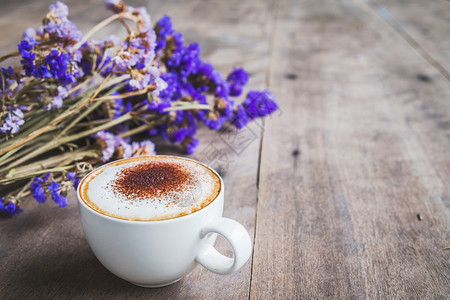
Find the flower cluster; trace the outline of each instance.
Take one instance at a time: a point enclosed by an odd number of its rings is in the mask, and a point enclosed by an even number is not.
[[[102,156],[100,160],[104,162],[108,161],[114,158],[114,159],[131,158],[129,157],[148,155],[156,155],[154,144],[150,140],[146,140],[139,142],[135,142],[129,143],[129,139],[125,139],[120,137],[119,135],[115,135],[112,133],[104,131],[101,131],[94,134],[93,137],[96,138],[97,142],[100,146],[102,152]]]
[[[1,198],[0,199],[0,212],[7,215],[12,216],[22,212],[22,209],[13,201],[6,201],[5,199]]]
[[[173,28],[172,20],[169,16],[165,16],[156,24],[157,42],[156,51],[160,58],[166,71],[161,77],[168,83],[168,88],[161,92],[160,99],[149,102],[149,108],[161,113],[175,101],[179,101],[191,104],[211,104],[212,108],[208,111],[203,110],[195,111],[178,111],[169,117],[169,122],[157,126],[150,134],[159,134],[174,143],[184,144],[188,153],[193,153],[199,141],[194,137],[200,122],[211,129],[218,130],[228,121],[241,130],[250,120],[268,115],[278,108],[276,101],[269,91],[258,92],[250,91],[242,104],[235,105],[236,101],[235,97],[240,96],[249,78],[248,72],[241,68],[236,68],[225,78],[210,64],[201,59],[201,46],[197,43],[185,44],[183,35]],[[210,98],[212,103],[207,103]]]
[[[40,204],[50,198],[61,207],[67,206],[67,193],[92,167],[116,159],[155,154],[155,146],[149,137],[158,135],[190,154],[194,153],[200,142],[196,136],[200,126],[219,131],[226,123],[240,129],[253,119],[264,117],[279,109],[273,94],[268,91],[249,91],[240,101],[250,76],[243,68],[234,68],[227,76],[223,76],[212,65],[201,58],[201,46],[197,43],[186,43],[182,33],[176,30],[170,17],[164,15],[153,27],[150,16],[144,7],[132,7],[120,0],[106,0],[106,6],[113,14],[84,35],[69,18],[69,9],[63,2],[57,2],[51,6],[40,27],[27,29],[18,45],[18,52],[0,57],[0,63],[12,56],[20,56],[20,66],[0,68],[0,96],[2,103],[0,114],[0,195],[0,211],[10,215],[19,214],[22,198],[30,193]],[[98,30],[117,19],[125,27],[124,36],[110,35],[99,41],[91,38]]]
[[[77,188],[80,179],[75,172],[70,172],[59,182],[54,179],[55,178],[50,178],[50,172],[41,177],[35,177],[31,183],[30,190],[33,196],[37,202],[42,203],[47,200],[46,189],[50,192],[52,200],[61,207],[67,206],[67,194],[70,186]]]
[[[83,75],[78,66],[78,52],[72,51],[76,43],[80,42],[83,36],[74,23],[68,19],[68,15],[69,11],[67,6],[61,2],[57,2],[50,6],[50,11],[44,19],[41,27],[36,30],[32,28],[27,29],[24,34],[24,40],[21,41],[18,46],[22,58],[21,62],[26,75],[38,78],[54,78],[60,83],[66,85],[75,82],[77,78]]]

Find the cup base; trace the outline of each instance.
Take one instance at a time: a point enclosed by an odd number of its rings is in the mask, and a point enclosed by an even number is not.
[[[130,282],[133,284],[141,287],[148,288],[157,288],[167,286],[177,282],[182,279],[180,278],[171,282],[162,284],[154,285],[147,285]]]

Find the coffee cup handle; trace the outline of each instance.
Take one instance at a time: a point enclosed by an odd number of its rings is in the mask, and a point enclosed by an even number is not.
[[[229,274],[241,268],[247,261],[249,259],[252,252],[252,243],[249,235],[246,229],[241,224],[234,220],[222,217],[213,220],[205,225],[200,232],[201,243],[199,251],[196,257],[197,262],[209,270],[222,275]],[[223,236],[231,246],[233,250],[233,258],[230,258],[219,253],[211,244],[207,242],[207,237],[208,233],[217,233]]]

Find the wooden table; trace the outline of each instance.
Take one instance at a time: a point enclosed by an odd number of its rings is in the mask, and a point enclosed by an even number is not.
[[[263,122],[256,122],[242,131],[217,133],[201,130],[201,145],[195,157],[217,168],[224,177],[226,189],[225,215],[242,223],[254,239],[254,255],[241,270],[229,276],[217,275],[198,267],[181,281],[165,288],[149,289],[137,287],[112,275],[96,259],[89,248],[82,231],[74,195],[70,196],[68,208],[60,209],[52,203],[39,204],[29,200],[20,216],[0,220],[0,298],[9,299],[123,298],[194,299],[448,299],[450,292],[449,251],[443,249],[450,245],[450,39],[450,2],[443,0],[424,1],[416,0],[373,0],[233,1],[143,1],[132,5],[147,5],[155,22],[165,13],[173,17],[175,27],[191,42],[198,41],[203,47],[203,57],[227,74],[234,66],[242,66],[250,72],[250,89],[271,89],[277,98],[282,110]],[[51,1],[2,2],[0,11],[1,51],[14,50],[20,33],[28,26],[37,26]],[[71,17],[84,32],[108,14],[98,1],[74,1],[69,2]],[[217,245],[225,254],[231,251],[222,239]],[[159,147],[159,153],[177,153],[175,148]]]

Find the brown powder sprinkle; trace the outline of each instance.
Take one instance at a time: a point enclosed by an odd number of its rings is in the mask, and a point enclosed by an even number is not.
[[[111,187],[115,192],[124,196],[130,200],[137,200],[137,201],[152,197],[162,197],[173,192],[181,192],[186,185],[190,183],[192,175],[179,164],[169,162],[157,161],[148,161],[122,170],[118,172],[116,179],[112,182]]]

